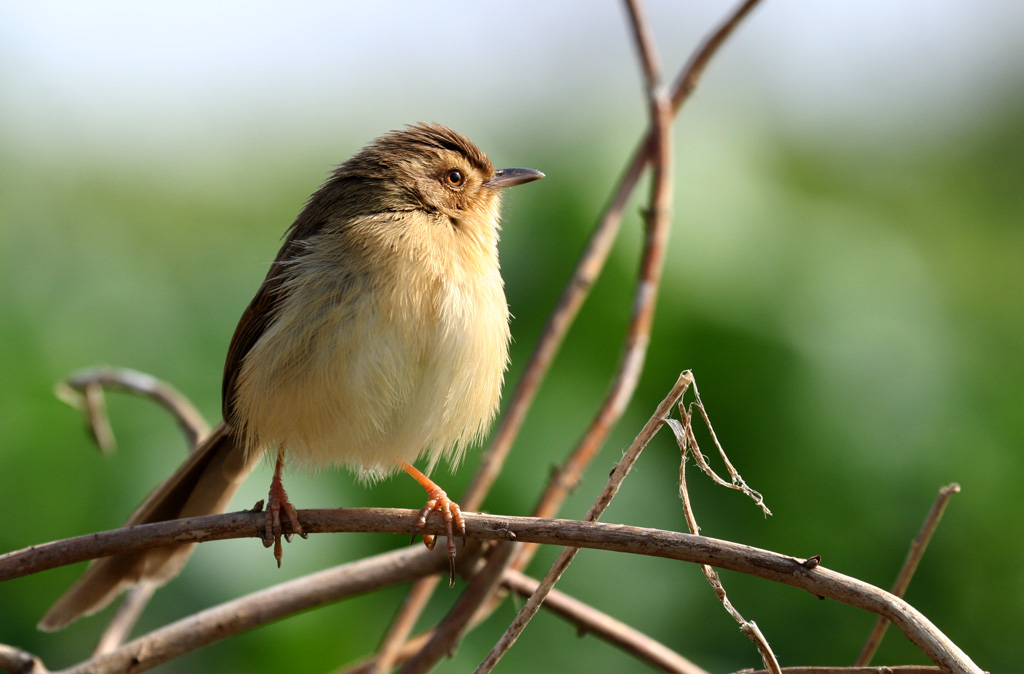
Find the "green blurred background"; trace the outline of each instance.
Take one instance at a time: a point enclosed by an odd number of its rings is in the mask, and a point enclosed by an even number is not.
[[[719,437],[749,483],[764,493],[773,518],[694,473],[689,480],[703,533],[801,556],[820,554],[826,566],[888,588],[939,487],[961,484],[906,596],[985,669],[1008,672],[1018,661],[1024,601],[1021,477],[1024,406],[1024,96],[1019,3],[819,3],[766,1],[726,47],[678,122],[674,228],[650,351],[635,401],[561,515],[581,518],[616,460],[682,369],[693,368]],[[120,451],[108,460],[92,450],[77,414],[53,398],[53,382],[89,365],[110,364],[140,369],[174,383],[213,419],[218,414],[221,363],[235,322],[262,278],[285,228],[332,166],[380,133],[416,121],[442,121],[469,135],[500,165],[536,167],[549,178],[508,195],[501,251],[515,338],[508,382],[514,385],[573,263],[646,121],[638,72],[621,8],[615,3],[524,3],[508,6],[324,3],[286,9],[267,3],[155,5],[50,2],[0,7],[0,463],[6,509],[0,552],[116,526],[185,453],[173,422],[147,402],[114,394],[108,400]],[[613,373],[628,313],[641,235],[636,198],[615,251],[558,358],[486,508],[494,513],[528,514],[549,473],[586,427]],[[695,566],[584,551],[559,587],[638,627],[715,673],[759,666],[758,656],[717,602]],[[158,671],[330,671],[373,650],[405,590],[396,588],[289,619],[176,660]],[[156,596],[140,630],[307,572],[406,544],[397,537],[337,535],[293,543],[281,571],[254,540],[202,545],[184,574]],[[875,617],[758,579],[724,573],[731,600],[766,633],[783,665],[853,663]],[[64,568],[0,584],[0,641],[38,653],[52,669],[86,657],[104,619],[94,617],[53,636],[36,632],[33,625],[81,569]],[[618,651],[542,613],[507,657],[500,671],[633,671],[640,668]],[[651,445],[604,520],[679,530],[684,527],[676,490],[678,451],[664,432]],[[287,481],[299,507],[420,505],[419,489],[403,477],[370,487],[333,471]],[[650,4],[667,72],[672,72],[730,2]],[[509,601],[439,669],[466,672],[478,663],[514,614]],[[891,629],[875,664],[927,662],[899,632]],[[263,496],[270,475],[263,469],[245,485],[234,505],[245,508]],[[450,493],[461,493],[479,452],[456,474],[438,473]],[[440,591],[423,623],[442,616],[456,594]],[[540,576],[557,552],[548,549],[529,571]]]

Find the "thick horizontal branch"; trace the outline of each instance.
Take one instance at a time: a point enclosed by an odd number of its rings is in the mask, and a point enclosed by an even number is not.
[[[504,540],[597,549],[655,556],[714,566],[766,578],[885,616],[900,628],[928,657],[948,671],[981,674],[981,670],[955,645],[910,604],[877,587],[805,560],[732,542],[695,535],[617,524],[466,513],[466,536],[476,539]],[[246,537],[261,538],[266,514],[246,511],[142,525],[54,542],[0,556],[0,581],[88,559],[164,545]],[[303,527],[309,533],[342,532],[377,532],[409,535],[413,532],[416,510],[370,508],[305,510],[298,513]],[[427,520],[426,533],[443,534],[443,519],[438,514]]]
[[[662,557],[722,567],[784,582],[826,597],[815,584],[805,586],[790,579],[795,573],[804,576],[815,570],[804,565],[804,560],[731,542],[700,536],[633,526],[571,520],[465,513],[467,538],[581,547]],[[266,516],[263,512],[242,511],[140,525],[91,534],[31,547],[0,556],[0,582],[81,561],[168,545],[252,537],[262,539]],[[365,508],[299,510],[299,519],[306,533],[372,532],[411,535],[418,511],[405,509]],[[436,512],[429,519],[423,533],[444,534],[444,520]]]

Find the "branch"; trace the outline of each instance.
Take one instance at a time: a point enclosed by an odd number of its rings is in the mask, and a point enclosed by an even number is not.
[[[923,651],[949,671],[981,671],[909,604],[870,585],[821,568],[814,560],[801,560],[724,541],[657,530],[596,523],[647,441],[625,456],[584,521],[467,515],[467,537],[500,543],[472,546],[461,558],[460,572],[473,580],[437,630],[406,642],[446,560],[427,551],[402,550],[355,562],[244,597],[173,624],[67,671],[76,672],[140,671],[227,636],[320,604],[396,583],[417,580],[416,586],[399,612],[372,667],[383,672],[395,658],[408,659],[405,672],[424,671],[457,644],[464,632],[490,612],[500,585],[530,596],[519,631],[543,602],[583,626],[672,671],[701,672],[696,666],[620,623],[551,589],[580,547],[660,556],[736,570],[775,580],[873,611],[897,623]],[[703,43],[680,74],[671,96],[661,87],[658,61],[640,0],[627,0],[650,107],[651,127],[596,228],[536,347],[493,441],[462,500],[468,511],[478,508],[497,477],[536,392],[569,327],[605,263],[621,222],[623,209],[647,163],[653,166],[652,192],[639,278],[623,356],[602,406],[567,462],[551,481],[534,514],[554,515],[629,403],[642,370],[665,253],[671,203],[671,120],[696,85],[710,59],[758,0],[747,0]],[[169,544],[251,536],[262,538],[265,514],[238,513],[147,525],[63,541],[0,556],[0,580],[79,560]],[[100,447],[114,446],[102,399],[104,383],[146,395],[171,410],[193,444],[208,428],[195,410],[133,382],[131,371],[113,371],[110,381],[84,381],[64,386],[87,416]],[[373,531],[408,534],[413,531],[413,511],[386,509],[301,510],[300,517],[308,532]],[[530,580],[508,566],[522,567],[531,557],[537,543],[568,546],[543,581]],[[46,672],[40,661],[25,653],[0,646],[0,665],[9,662],[27,672]],[[876,672],[868,668],[789,668],[781,671]],[[444,533],[440,518],[431,518],[424,533]],[[650,421],[654,435],[667,413]],[[173,388],[151,379],[187,403]],[[913,668],[887,668],[891,671],[918,671]]]
[[[684,68],[673,85],[672,101],[673,111],[677,112],[681,106],[689,97],[696,88],[709,62],[741,23],[758,4],[760,0],[744,0],[724,22],[704,41]],[[647,142],[652,141],[649,135]]]
[[[653,160],[658,151],[658,143],[671,142],[666,134],[657,134],[657,123],[665,123],[664,112],[652,110],[652,127],[638,147],[613,199],[594,232],[571,280],[547,326],[528,368],[532,367],[548,336],[548,328],[566,330],[604,264],[621,221],[622,211],[647,163]],[[593,454],[589,447],[596,441],[601,441],[610,428],[594,429],[595,425],[608,423],[609,419],[600,414],[568,461],[551,479],[532,514],[539,517],[553,517],[570,492],[574,489]],[[671,93],[671,114],[677,114],[695,88],[706,66],[739,24],[759,0],[747,0],[702,43],[679,75]],[[530,562],[533,550],[528,547],[515,558],[514,566],[521,570]],[[642,271],[636,302],[640,303],[641,293],[649,289]],[[651,217],[658,213],[658,201],[652,197]],[[651,243],[651,227],[649,222],[646,255]],[[645,260],[641,267],[653,270],[654,266],[648,267]],[[564,331],[551,339],[561,340]],[[597,431],[604,431],[599,438]]]
[[[403,603],[396,613],[378,648],[377,654],[366,671],[370,674],[386,674],[396,663],[407,660],[410,656],[408,652],[413,641],[416,643],[414,651],[426,644],[427,639],[409,640],[416,623],[429,601],[440,579],[440,576],[429,576],[417,580],[407,594]],[[345,670],[354,674],[358,670]],[[433,630],[427,636],[432,636]]]
[[[708,674],[705,670],[662,644],[624,623],[613,618],[554,588],[545,599],[543,608],[550,610],[576,625],[581,635],[592,633],[634,655],[639,659],[663,671],[681,674]],[[540,582],[512,569],[505,572],[502,584],[525,597],[532,596]]]
[[[406,582],[423,575],[440,571],[446,563],[445,558],[418,547],[404,549],[371,557],[313,574],[257,592],[185,618],[137,639],[112,652],[101,655],[56,674],[117,674],[130,671],[134,673],[144,671],[184,654],[228,637],[275,621],[305,610],[392,585]]]
[[[0,670],[9,674],[49,674],[49,672],[45,667],[39,658],[31,654],[20,649],[5,645],[0,644]]]
[[[448,653],[452,652],[482,605],[500,584],[503,571],[511,558],[514,548],[512,544],[498,545],[492,549],[482,570],[472,580],[468,589],[461,595],[456,603],[434,631],[427,643],[402,668],[398,674],[421,674],[427,672]]]
[[[689,372],[684,372],[637,436],[621,460],[613,470],[605,487],[587,514],[586,522],[595,522],[608,506],[642,451],[654,436],[692,381],[692,377]],[[478,667],[477,672],[489,672],[514,643],[573,559],[580,548],[576,546],[564,549],[529,599],[520,610],[513,622]]]
[[[184,395],[171,385],[146,373],[124,368],[97,367],[76,374],[55,386],[55,393],[58,398],[70,406],[81,411],[85,416],[91,435],[103,453],[108,453],[115,448],[115,440],[106,412],[104,396],[104,387],[129,392],[152,400],[169,411],[185,435],[190,449],[194,448],[209,431],[209,425],[201,414]]]
[[[581,636],[589,634],[620,648],[656,668],[672,674],[708,674],[705,670],[648,636],[594,608],[558,590],[553,590],[548,596],[543,607],[575,625]],[[517,571],[507,570],[502,579],[502,586],[524,597],[531,596],[540,582]],[[434,634],[434,630],[430,630],[406,641],[392,654],[389,665],[405,662],[419,652]],[[367,674],[380,670],[382,654],[376,656],[340,670],[337,674]],[[487,611],[478,611],[471,620],[470,628],[476,625],[487,617]]]
[[[905,601],[867,583],[798,558],[727,541],[700,536],[625,525],[466,513],[467,537],[484,540],[510,540],[639,554],[714,566],[772,580],[887,617],[931,659],[948,672],[981,674],[981,670],[926,618]],[[447,563],[445,556],[417,548],[405,548],[323,571],[249,595],[162,628],[92,662],[104,664],[142,658],[150,666],[234,634],[328,602],[442,571]],[[216,540],[247,536],[261,538],[264,514],[245,512],[162,522],[95,534],[10,553],[0,558],[0,580],[104,555],[140,550],[162,544]],[[411,535],[416,511],[401,509],[329,509],[300,511],[301,523],[311,534],[332,531],[373,531]],[[431,516],[426,527],[427,533],[443,533],[443,517]],[[63,560],[55,562],[51,551],[55,546],[63,549]],[[94,673],[120,671],[112,665],[110,669],[89,669]]]
[[[578,312],[603,268],[620,228],[624,209],[654,151],[655,133],[653,127],[638,145],[609,203],[604,210],[578,260],[575,268],[547,322],[513,393],[506,411],[460,503],[470,510],[478,509],[499,474],[536,393]],[[760,0],[745,0],[703,42],[680,72],[671,90],[672,114],[677,114],[693,92],[710,61]]]
[[[954,483],[941,488],[932,506],[918,535],[914,540],[891,592],[898,597],[903,597],[920,560],[923,555],[948,503],[952,496],[960,491],[960,486]],[[855,666],[867,666],[882,640],[889,624],[887,619],[880,617],[876,623],[864,647],[855,662]]]
[[[660,86],[661,81],[660,68],[660,61],[657,55],[653,35],[641,0],[625,0],[628,11],[628,15],[633,35],[650,99],[648,103],[652,106],[652,119],[657,114],[655,101],[656,95],[653,90]],[[659,126],[656,124],[651,127],[657,136]]]

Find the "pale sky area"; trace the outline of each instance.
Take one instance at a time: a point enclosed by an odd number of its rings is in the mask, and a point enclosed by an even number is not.
[[[555,139],[581,117],[643,120],[638,68],[620,2],[522,0],[516,3],[212,2],[141,3],[92,0],[88,2],[10,2],[0,4],[0,141],[31,147],[119,144],[121,150],[188,146],[216,138],[224,142],[290,144],[336,129],[363,140],[411,121],[441,120],[479,137],[481,127],[514,128]],[[910,132],[968,123],[978,102],[1020,89],[1024,51],[1024,2],[1013,0],[865,0],[837,2],[814,0],[766,0],[715,60],[700,92],[711,109],[775,118],[792,127]],[[667,77],[671,77],[699,39],[734,3],[717,1],[675,2],[648,3]]]

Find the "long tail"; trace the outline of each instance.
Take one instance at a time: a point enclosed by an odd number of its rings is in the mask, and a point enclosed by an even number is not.
[[[126,522],[125,526],[224,512],[237,488],[255,463],[255,458],[247,458],[225,425],[221,424],[190,455],[181,467],[150,494]],[[90,615],[104,608],[125,589],[142,581],[162,586],[181,572],[195,544],[184,544],[107,557],[93,561],[82,576],[49,610],[37,626],[44,631],[59,630],[81,617]]]

